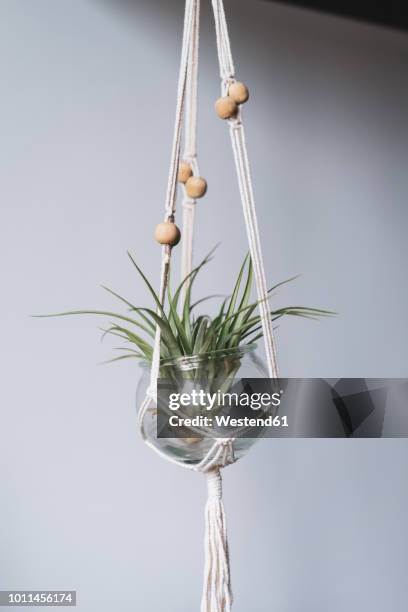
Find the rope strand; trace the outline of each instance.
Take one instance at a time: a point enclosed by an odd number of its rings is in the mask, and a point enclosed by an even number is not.
[[[253,265],[259,303],[259,308],[269,374],[270,378],[277,378],[279,375],[275,342],[270,314],[269,297],[268,293],[258,224],[244,129],[242,121],[242,112],[240,108],[237,116],[229,121],[232,146],[238,179],[240,193],[247,233],[250,252]],[[220,70],[222,95],[226,95],[230,83],[235,81],[235,73],[223,0],[212,0],[217,40],[217,45]]]
[[[183,158],[191,165],[194,176],[199,176],[199,169],[197,157],[197,123],[198,101],[198,71],[200,20],[200,0],[194,0],[193,11],[193,25],[190,42],[189,57],[189,66],[187,80],[186,103],[185,138],[185,148]],[[184,186],[183,204],[182,202],[183,211],[181,269],[181,282],[190,274],[193,264],[193,255],[195,212],[196,201],[188,196]],[[188,288],[188,283],[184,283],[182,295],[184,297]]]
[[[175,126],[165,206],[165,221],[173,221],[176,208],[177,179],[181,145],[182,124],[186,92],[186,87],[189,63],[190,44],[193,26],[195,0],[186,0],[182,50],[181,55],[176,112]],[[160,343],[161,335],[159,325],[156,330],[152,362],[149,395],[151,399],[155,400],[157,393],[156,387],[160,366]],[[159,294],[160,302],[164,304],[169,275],[171,256],[171,247],[165,246],[162,249],[162,256],[161,273]],[[145,402],[142,407],[145,413],[150,404]],[[160,308],[157,314],[161,317]],[[140,414],[143,419],[144,414]]]

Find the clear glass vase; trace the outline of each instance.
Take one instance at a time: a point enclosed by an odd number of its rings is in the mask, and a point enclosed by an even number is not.
[[[256,344],[247,346],[168,360],[162,360],[160,370],[160,378],[175,381],[180,393],[186,385],[191,392],[191,381],[194,380],[194,386],[209,392],[213,392],[232,379],[236,381],[242,379],[267,378],[268,375],[263,361],[256,355]],[[156,405],[151,405],[145,413],[142,424],[144,435],[149,443],[162,453],[172,459],[188,465],[195,465],[201,462],[214,443],[214,439],[210,437],[191,437],[187,436],[182,438],[157,438],[157,409]],[[137,391],[137,410],[139,411],[145,398],[150,382],[150,363],[141,362],[141,376]],[[238,459],[243,456],[256,441],[256,437],[239,437],[234,437],[234,458]]]

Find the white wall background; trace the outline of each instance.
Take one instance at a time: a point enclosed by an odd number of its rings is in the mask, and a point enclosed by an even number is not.
[[[172,612],[198,608],[201,587],[204,481],[160,461],[143,446],[136,434],[134,392],[138,376],[132,364],[100,367],[111,351],[99,344],[95,321],[88,319],[45,321],[29,319],[29,313],[112,304],[97,286],[103,282],[143,303],[147,295],[125,259],[129,247],[152,278],[158,273],[159,252],[150,235],[161,217],[169,157],[182,20],[182,0],[59,0],[3,0],[0,5],[0,73],[1,299],[0,589],[78,589],[80,611],[95,612],[147,610]],[[270,283],[301,272],[304,276],[283,292],[278,301],[330,307],[341,313],[337,319],[316,324],[297,320],[282,324],[278,336],[281,370],[287,376],[406,376],[408,348],[406,269],[407,260],[408,126],[408,37],[403,34],[274,4],[244,0],[226,1],[239,76],[251,86],[252,98],[245,115]],[[225,474],[226,505],[229,515],[236,611],[325,612],[405,612],[408,603],[406,441],[266,441]],[[200,159],[210,186],[208,197],[198,205],[198,256],[222,240],[217,262],[203,277],[203,293],[225,291],[247,249],[226,127],[214,116],[213,103],[219,92],[214,35],[207,5],[203,17],[200,123]]]

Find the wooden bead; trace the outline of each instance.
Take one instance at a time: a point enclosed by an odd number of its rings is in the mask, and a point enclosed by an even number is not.
[[[207,183],[205,179],[201,177],[194,176],[189,178],[185,186],[186,188],[186,192],[189,197],[193,199],[197,199],[202,197],[206,194],[207,190]]]
[[[162,222],[157,225],[155,229],[155,238],[157,242],[163,245],[175,246],[179,243],[181,236],[180,230],[174,223],[170,222]]]
[[[238,108],[236,102],[229,96],[225,96],[227,97],[222,97],[217,100],[215,104],[215,109],[218,116],[222,119],[229,119],[235,116],[237,112]]]
[[[182,161],[181,161],[179,165],[178,177],[178,181],[181,183],[185,184],[189,178],[193,176],[193,171],[191,166],[188,162]]]
[[[249,98],[249,89],[244,83],[240,82],[235,82],[229,87],[228,94],[234,101],[237,105],[243,104],[247,102]]]

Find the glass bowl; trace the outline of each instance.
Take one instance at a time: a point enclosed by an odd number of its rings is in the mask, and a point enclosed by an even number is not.
[[[206,392],[213,392],[221,388],[225,389],[233,378],[235,383],[241,379],[268,378],[265,365],[256,352],[256,344],[241,347],[167,360],[162,360],[160,366],[160,378],[172,381],[179,393],[185,390],[191,391],[192,387],[202,389]],[[201,462],[213,445],[215,440],[210,437],[197,437],[197,433],[181,438],[158,438],[157,433],[157,407],[153,401],[143,416],[142,426],[143,434],[147,442],[162,454],[169,458],[190,466],[194,466]],[[141,362],[141,375],[137,390],[137,411],[141,408],[150,384],[150,363]],[[234,436],[233,448],[235,460],[241,458],[251,447],[256,441],[258,437],[243,437],[242,432],[237,432]]]

